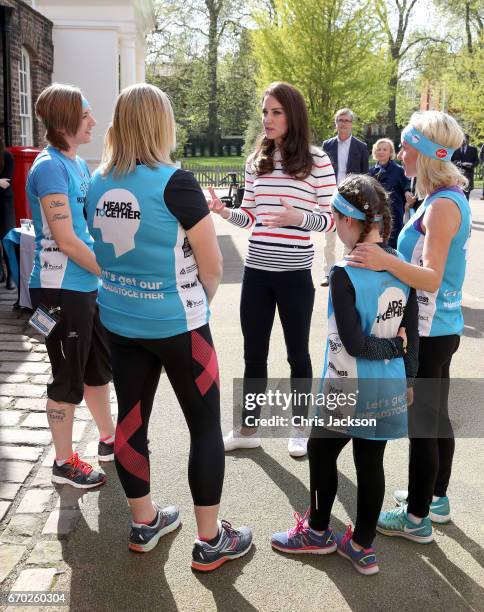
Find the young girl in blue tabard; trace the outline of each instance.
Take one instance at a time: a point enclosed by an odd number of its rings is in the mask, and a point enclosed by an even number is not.
[[[335,265],[330,274],[330,290],[328,312],[328,335],[322,389],[326,393],[336,390],[360,390],[355,406],[341,407],[337,410],[323,410],[319,416],[325,423],[313,427],[308,445],[310,472],[310,507],[303,517],[296,512],[296,526],[286,532],[274,533],[271,546],[283,552],[325,554],[337,551],[351,562],[360,573],[370,575],[380,571],[372,545],[384,494],[383,457],[387,440],[406,436],[406,377],[411,380],[415,376],[418,341],[416,296],[409,287],[387,272],[376,272],[348,267],[344,260]],[[382,249],[396,253],[385,244],[391,232],[391,215],[388,204],[388,195],[375,179],[362,175],[350,175],[339,186],[331,201],[338,235],[350,250],[359,242],[377,243]],[[350,525],[344,534],[335,534],[329,526],[331,510],[337,491],[337,460],[341,450],[352,439],[358,485],[356,525],[354,531]],[[357,419],[367,419],[369,426],[357,426]]]

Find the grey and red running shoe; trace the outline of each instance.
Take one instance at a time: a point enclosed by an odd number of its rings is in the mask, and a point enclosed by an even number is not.
[[[78,453],[74,453],[63,465],[59,466],[54,459],[51,479],[53,483],[60,484],[68,484],[76,488],[85,489],[92,488],[104,484],[106,481],[105,473],[94,470],[92,466],[79,458]]]
[[[227,561],[236,559],[245,555],[250,549],[252,545],[252,531],[247,527],[241,527],[235,530],[228,521],[223,520],[218,522],[220,536],[218,542],[213,546],[202,540],[196,539],[193,547],[191,567],[196,570],[206,572],[213,571]]]
[[[143,553],[151,551],[157,544],[161,537],[177,529],[181,522],[179,511],[176,506],[169,506],[162,509],[157,505],[152,504],[157,512],[157,521],[153,526],[149,525],[132,523],[128,539],[128,548],[133,551]]]

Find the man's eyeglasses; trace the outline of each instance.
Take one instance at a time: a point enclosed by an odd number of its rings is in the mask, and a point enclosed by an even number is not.
[[[339,119],[339,117],[336,121],[339,123],[346,123],[350,124],[354,121],[351,119]]]

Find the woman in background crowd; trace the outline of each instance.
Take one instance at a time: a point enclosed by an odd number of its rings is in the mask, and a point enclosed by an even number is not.
[[[369,174],[378,180],[390,195],[390,203],[392,218],[392,232],[387,245],[393,248],[396,248],[398,236],[403,226],[403,220],[406,207],[406,203],[413,203],[414,199],[410,187],[410,181],[405,175],[402,167],[394,161],[395,155],[395,151],[393,143],[390,139],[382,138],[375,142],[372,149],[372,154],[377,164],[369,170]]]

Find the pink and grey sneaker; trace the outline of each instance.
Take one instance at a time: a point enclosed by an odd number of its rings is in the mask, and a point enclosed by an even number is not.
[[[332,529],[328,528],[322,535],[318,533],[309,527],[308,522],[309,510],[303,515],[297,512],[293,513],[296,520],[296,525],[285,532],[280,532],[272,534],[271,543],[273,548],[282,552],[296,554],[306,553],[313,554],[328,554],[336,551],[337,547]]]
[[[379,572],[379,567],[377,561],[375,552],[373,548],[357,550],[352,545],[353,530],[350,524],[344,534],[335,534],[337,546],[337,552],[342,556],[351,561],[356,570],[360,573],[366,575],[371,575]]]
[[[233,560],[241,557],[248,553],[252,545],[252,531],[247,527],[233,528],[229,522],[223,520],[217,521],[219,530],[219,537],[217,542],[213,546],[204,540],[196,539],[193,547],[191,567],[195,570],[202,572],[209,572],[215,570],[227,561]]]

